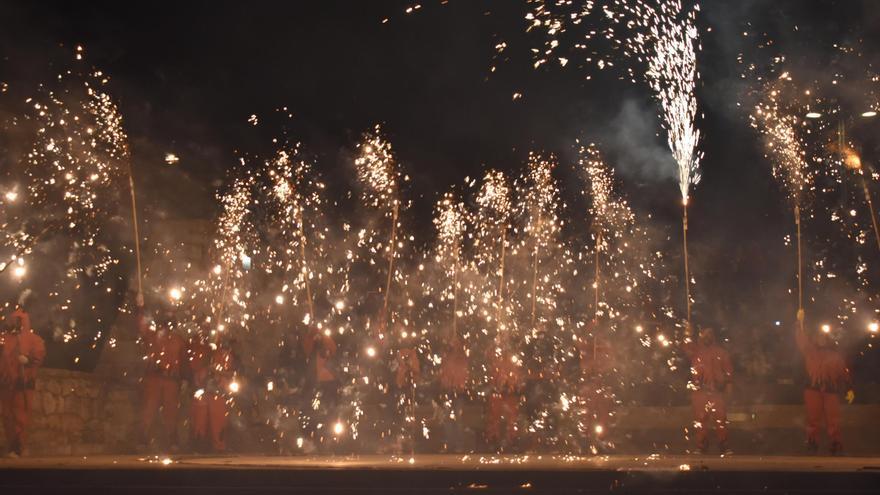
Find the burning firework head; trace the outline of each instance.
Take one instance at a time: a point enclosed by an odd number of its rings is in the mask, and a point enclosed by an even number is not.
[[[630,230],[634,221],[634,216],[627,203],[616,194],[615,189],[613,169],[605,163],[595,145],[590,144],[580,148],[579,164],[590,187],[589,194],[591,204],[590,213],[596,226],[596,230],[604,235],[618,235]]]
[[[462,243],[466,228],[466,211],[463,203],[456,200],[453,194],[448,193],[436,204],[434,223],[437,230],[437,260],[447,267],[447,271],[451,273],[460,262]]]
[[[355,161],[357,175],[363,189],[364,202],[373,207],[387,206],[392,202],[398,202],[397,194],[399,183],[399,173],[390,143],[382,136],[381,126],[377,124],[371,133],[365,135],[362,143],[358,145],[358,156]]]
[[[805,140],[802,134],[807,131],[800,119],[803,108],[799,103],[799,95],[804,93],[794,86],[793,80],[789,73],[783,72],[778,78],[770,80],[759,90],[760,100],[750,116],[752,124],[764,137],[767,152],[773,166],[773,175],[783,186],[794,205],[799,205],[804,192],[812,186],[813,174],[808,165]]]
[[[100,247],[105,241],[104,227],[117,214],[120,202],[118,195],[125,187],[124,178],[128,167],[129,153],[127,137],[122,127],[122,118],[110,95],[104,91],[110,80],[100,70],[86,74],[70,71],[57,77],[54,90],[44,87],[38,96],[27,100],[31,110],[30,118],[37,127],[37,135],[25,165],[25,173],[28,179],[26,201],[52,232],[63,231],[73,240],[79,254],[75,272],[87,271],[100,275],[115,261],[115,254]]]
[[[552,174],[556,162],[552,158],[546,159],[536,154],[531,154],[525,175],[520,181],[520,193],[522,198],[519,215],[522,219],[523,227],[522,236],[517,245],[517,264],[512,267],[511,285],[517,278],[516,291],[520,294],[519,305],[517,311],[519,321],[528,322],[528,328],[531,332],[536,322],[543,319],[557,327],[566,327],[565,317],[560,314],[561,297],[565,292],[566,280],[573,262],[571,253],[561,235],[562,222],[559,216],[562,210],[557,183]]]

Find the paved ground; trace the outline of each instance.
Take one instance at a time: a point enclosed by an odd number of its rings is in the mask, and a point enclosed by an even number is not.
[[[590,493],[613,491],[617,493],[860,493],[877,493],[880,486],[880,457],[646,456],[568,457],[564,456],[424,455],[405,457],[371,455],[344,457],[194,457],[190,456],[162,457],[112,456],[9,459],[0,460],[0,493],[89,493],[95,495],[111,493],[185,493],[189,495],[207,493]]]

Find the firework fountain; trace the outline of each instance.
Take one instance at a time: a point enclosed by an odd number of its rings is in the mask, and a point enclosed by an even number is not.
[[[695,4],[689,9],[684,8],[681,0],[664,0],[653,6],[640,2],[627,3],[625,9],[642,29],[638,34],[628,39],[628,45],[636,57],[647,59],[647,69],[644,76],[660,105],[663,126],[667,133],[667,142],[678,167],[678,181],[682,199],[682,226],[687,318],[688,326],[691,321],[691,279],[688,261],[688,245],[687,241],[689,189],[700,181],[699,167],[702,156],[698,149],[700,133],[696,126],[697,108],[695,89],[699,75],[696,68],[696,56],[699,33],[695,24],[700,4]]]
[[[798,300],[798,309],[803,311],[803,260],[801,238],[801,210],[804,193],[812,184],[812,175],[807,163],[806,152],[800,134],[805,127],[800,119],[795,97],[798,92],[789,73],[785,72],[775,79],[770,79],[760,91],[764,98],[756,105],[751,115],[751,123],[764,137],[767,153],[773,167],[773,175],[782,185],[792,206],[796,229]]]

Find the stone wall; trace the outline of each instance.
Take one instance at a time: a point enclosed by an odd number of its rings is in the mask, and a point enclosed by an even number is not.
[[[127,359],[108,361],[94,373],[49,369],[40,369],[35,391],[28,449],[31,456],[88,455],[136,452],[140,397],[137,377],[139,373],[112,363],[138,363],[132,357],[136,349],[121,345],[108,354],[123,354]],[[798,454],[802,452],[804,415],[801,405],[739,405],[732,406],[729,415],[732,447],[739,453]],[[615,423],[608,431],[617,439],[618,453],[670,452],[681,453],[691,446],[685,437],[685,429],[692,421],[690,407],[621,407],[617,409]],[[858,455],[875,455],[880,447],[880,405],[848,405],[842,408],[842,427],[847,453]],[[245,452],[273,452],[275,448],[264,439],[260,442],[258,425],[233,420],[231,448]],[[480,448],[478,437],[483,426],[483,408],[473,404],[463,417],[470,430],[469,445]],[[179,430],[181,447],[186,451],[187,437],[186,414],[188,403],[182,403]],[[428,441],[420,442],[419,448],[424,451],[439,449],[439,429]],[[426,406],[419,414],[430,418],[432,411]],[[5,448],[5,439],[0,435],[0,448]]]
[[[28,450],[30,455],[89,455],[107,453],[131,452],[133,448],[133,420],[138,399],[136,386],[108,379],[105,375],[55,369],[40,369],[32,405],[31,424],[29,430]]]

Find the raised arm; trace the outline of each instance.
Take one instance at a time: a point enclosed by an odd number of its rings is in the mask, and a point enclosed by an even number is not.
[[[797,321],[795,333],[795,338],[798,349],[803,354],[807,353],[811,348],[812,344],[806,334],[804,322],[805,317],[803,309],[799,309],[797,313]]]
[[[685,326],[684,334],[684,338],[681,346],[683,351],[689,359],[692,359],[695,354],[696,350],[696,343],[693,337],[692,328],[688,322]]]
[[[136,297],[136,307],[134,317],[135,315],[136,324],[139,334],[143,337],[149,335],[149,327],[146,322],[145,314],[144,309],[144,302],[143,295],[139,292]]]

